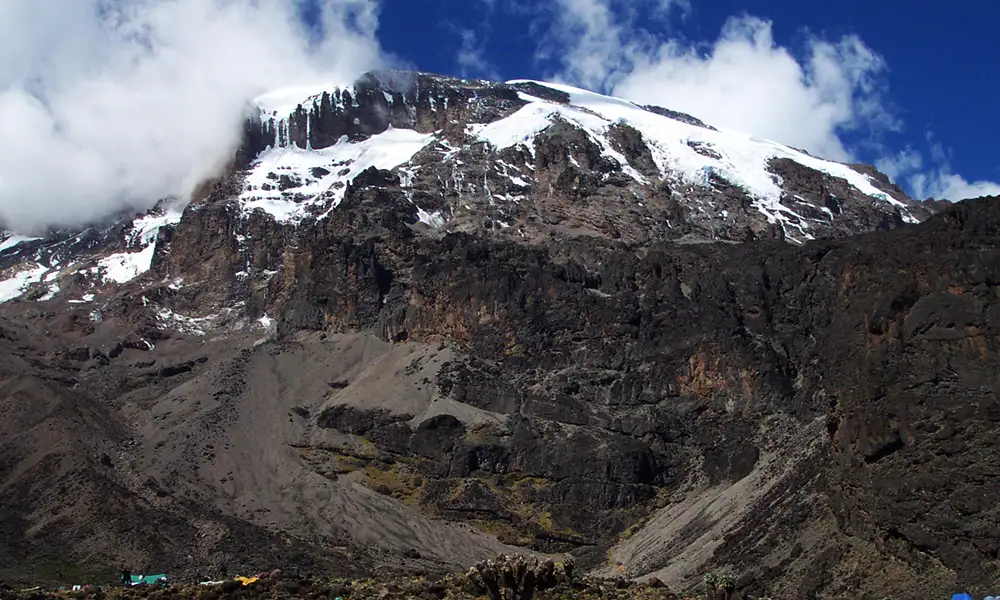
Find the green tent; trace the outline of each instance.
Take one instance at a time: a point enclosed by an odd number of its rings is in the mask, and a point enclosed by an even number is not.
[[[131,585],[137,585],[144,584],[149,585],[166,584],[166,574],[142,575],[137,575],[133,574],[131,577]]]

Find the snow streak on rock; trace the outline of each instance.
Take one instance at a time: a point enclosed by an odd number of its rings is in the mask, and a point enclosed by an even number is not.
[[[126,235],[127,245],[132,251],[113,254],[101,259],[95,269],[97,274],[107,281],[122,284],[130,281],[149,270],[151,266],[156,247],[157,237],[161,227],[179,222],[181,217],[181,212],[170,210],[163,215],[143,217],[135,220],[131,230]]]
[[[0,252],[13,248],[23,242],[35,241],[41,239],[37,237],[31,237],[19,235],[6,231],[0,231]]]

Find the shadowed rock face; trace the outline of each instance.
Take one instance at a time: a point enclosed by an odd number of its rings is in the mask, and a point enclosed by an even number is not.
[[[652,183],[639,206],[628,179],[591,136],[567,122],[555,122],[525,149],[460,148],[461,174],[524,201],[492,204],[447,182],[454,169],[433,146],[414,157],[420,175],[368,168],[350,182],[338,207],[326,217],[285,224],[239,203],[245,173],[239,168],[207,186],[178,222],[159,228],[150,272],[124,285],[78,283],[97,296],[86,303],[66,294],[0,306],[0,576],[54,580],[72,564],[90,570],[123,564],[196,576],[205,565],[229,564],[230,572],[296,567],[304,570],[453,569],[515,546],[537,552],[574,552],[582,566],[602,575],[657,576],[675,590],[691,590],[704,570],[729,568],[740,574],[740,594],[829,598],[949,593],[957,586],[982,596],[996,577],[996,495],[997,352],[1000,341],[1000,198],[965,201],[913,226],[833,179],[791,161],[771,161],[795,214],[833,215],[826,240],[789,244],[785,228],[756,221],[723,222],[703,215],[751,210],[746,192],[719,178],[704,188]],[[405,125],[427,131],[501,118],[525,102],[515,92],[567,103],[561,92],[533,84],[499,85],[421,76],[412,81],[362,80],[331,120],[307,124],[314,147]],[[32,261],[93,261],[123,247],[113,227],[71,253],[53,239],[31,242]],[[650,148],[634,128],[614,126],[609,141],[638,173],[652,173]],[[499,161],[532,177],[526,187],[496,173]],[[445,227],[430,227],[418,219],[431,209],[452,215]],[[0,268],[17,268],[19,247],[0,255]],[[449,113],[420,107],[449,97]],[[879,189],[894,191],[876,172],[869,172]],[[462,104],[466,93],[489,101]]]
[[[503,529],[504,539],[546,550],[576,548],[594,564],[621,531],[677,501],[759,476],[780,456],[784,483],[749,505],[722,534],[726,542],[707,558],[751,571],[766,558],[785,566],[761,576],[781,579],[802,571],[788,586],[831,590],[906,584],[930,567],[938,582],[985,582],[990,576],[988,536],[956,543],[971,522],[993,524],[992,505],[974,499],[991,497],[989,432],[997,382],[990,366],[996,350],[998,201],[963,202],[924,225],[795,248],[776,241],[736,245],[652,246],[641,256],[614,242],[578,240],[532,247],[459,234],[433,239],[401,235],[405,204],[393,213],[381,187],[358,188],[346,211],[353,216],[311,233],[290,259],[295,277],[281,284],[286,296],[267,312],[284,315],[278,328],[374,332],[383,339],[409,343],[455,341],[463,350],[427,380],[435,403],[463,406],[457,419],[424,418],[420,411],[397,411],[398,418],[339,404],[334,394],[316,425],[363,437],[378,449],[378,468],[391,473],[396,460],[409,460],[424,488],[394,492],[432,513]],[[893,556],[912,569],[895,581],[883,581],[874,567],[854,584],[838,579],[840,560],[864,555],[879,564]],[[634,555],[635,574],[669,565],[671,552],[658,556]],[[697,540],[697,523],[677,537],[679,547]],[[816,561],[824,561],[829,578],[807,575]],[[805,428],[813,434],[805,441],[792,435]],[[769,511],[789,511],[788,522]],[[809,539],[819,527],[829,537]]]

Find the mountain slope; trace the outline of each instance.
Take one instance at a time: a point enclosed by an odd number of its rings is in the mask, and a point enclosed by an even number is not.
[[[764,241],[733,245],[659,245],[640,258],[623,245],[584,238],[535,247],[455,233],[438,239],[402,236],[390,205],[362,201],[382,191],[373,187],[351,190],[342,205],[346,218],[288,248],[272,322],[242,334],[222,328],[199,334],[175,329],[158,318],[165,305],[179,315],[188,303],[203,307],[218,291],[207,286],[133,287],[100,304],[99,325],[72,304],[39,312],[26,302],[7,305],[6,356],[24,354],[48,385],[37,398],[69,393],[101,415],[60,430],[56,414],[24,396],[7,392],[9,410],[28,410],[59,438],[117,442],[111,467],[78,468],[65,477],[83,488],[114,484],[133,491],[141,518],[185,526],[127,533],[94,506],[120,506],[108,498],[89,506],[76,494],[41,495],[35,485],[59,489],[53,473],[22,468],[25,438],[5,431],[5,455],[18,461],[2,471],[7,523],[19,524],[19,556],[66,547],[63,559],[95,564],[139,558],[183,573],[226,559],[255,569],[312,560],[333,569],[321,546],[358,547],[383,560],[450,566],[500,548],[490,537],[446,524],[460,520],[509,542],[547,551],[572,550],[596,569],[638,575],[656,572],[678,590],[693,584],[703,568],[726,565],[746,575],[747,589],[828,597],[986,584],[995,575],[989,566],[993,505],[972,500],[992,497],[990,434],[996,400],[996,268],[1000,199],[964,203],[918,227],[803,247]],[[99,450],[71,445],[48,448],[89,465],[100,464]],[[5,390],[33,372],[6,358]],[[171,245],[170,261],[195,261],[178,253],[186,229],[179,228]],[[66,511],[75,518],[50,525],[41,515]],[[124,535],[136,536],[135,551],[110,542]],[[275,556],[273,543],[292,545],[295,551]]]
[[[189,574],[224,561],[252,571],[281,566],[330,569],[452,568],[511,546],[547,553],[572,552],[594,572],[641,577],[655,573],[676,590],[691,589],[708,567],[741,572],[741,593],[830,597],[948,592],[954,584],[983,593],[996,576],[991,496],[997,379],[1000,198],[963,202],[927,218],[937,207],[914,203],[871,170],[819,161],[798,151],[711,128],[688,116],[535,82],[468,82],[420,74],[366,75],[349,90],[275,94],[258,100],[232,170],[209,183],[178,217],[167,205],[107,227],[3,244],[0,265],[8,273],[43,269],[0,307],[0,388],[5,418],[0,443],[0,496],[10,574],[37,577],[42,558],[95,567],[127,561]],[[116,278],[108,265],[138,265]]]

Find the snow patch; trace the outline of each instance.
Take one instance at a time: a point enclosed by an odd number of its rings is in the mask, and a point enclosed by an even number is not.
[[[607,136],[608,129],[614,123],[599,115],[579,107],[558,104],[519,92],[519,97],[529,103],[508,117],[488,124],[475,124],[468,126],[469,133],[481,141],[487,142],[499,150],[519,145],[526,146],[534,156],[533,140],[540,133],[560,119],[580,127],[602,150],[603,155],[616,161],[625,173],[640,183],[647,183],[646,178],[633,168],[625,157],[614,149]]]
[[[31,241],[42,239],[38,237],[33,237],[23,236],[7,232],[0,232],[0,237],[6,235],[7,237],[0,241],[0,253],[21,243]]]
[[[203,317],[190,317],[177,313],[166,308],[160,308],[157,312],[157,316],[163,325],[179,332],[199,336],[206,335],[206,330],[212,327],[214,322],[220,315],[210,315]]]
[[[53,299],[60,290],[60,286],[58,282],[58,277],[60,274],[58,270],[53,270],[45,275],[44,282],[48,284],[48,290],[46,294],[39,298],[39,301],[45,301]]]
[[[308,208],[329,205],[334,208],[343,199],[347,184],[367,168],[391,169],[407,162],[418,152],[436,139],[435,134],[422,134],[412,130],[391,128],[386,131],[359,142],[350,142],[344,137],[332,146],[318,150],[306,150],[293,146],[267,149],[253,163],[240,198],[244,210],[248,212],[258,208],[266,212],[279,222],[297,222],[309,214]]]
[[[108,256],[98,261],[98,265],[89,271],[101,276],[103,280],[121,284],[129,282],[150,269],[156,246],[156,242],[159,231],[162,227],[179,222],[182,214],[175,210],[169,210],[161,215],[150,215],[135,219],[131,229],[126,234],[126,245],[139,251],[117,253]]]
[[[10,277],[4,280],[0,280],[0,303],[7,302],[21,296],[27,289],[31,285],[42,281],[49,268],[43,265],[35,265],[30,268],[24,268]]]
[[[149,270],[155,249],[155,244],[150,244],[138,252],[127,253],[118,253],[107,256],[99,261],[97,269],[104,280],[120,284],[126,283],[134,279],[143,273]]]
[[[418,218],[419,222],[426,224],[431,227],[435,228],[439,228],[445,225],[446,221],[440,211],[436,211],[430,213],[418,207]]]

